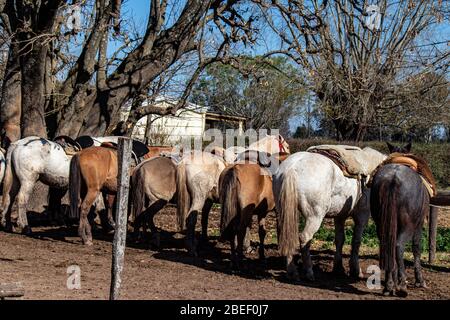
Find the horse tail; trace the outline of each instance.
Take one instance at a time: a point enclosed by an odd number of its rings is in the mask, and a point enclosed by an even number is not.
[[[69,185],[70,207],[70,218],[79,218],[79,204],[80,200],[81,182],[81,172],[79,166],[79,155],[77,154],[72,157],[70,164]]]
[[[180,232],[185,229],[185,222],[190,206],[190,197],[187,186],[186,175],[186,167],[182,161],[177,167],[176,179],[177,187],[177,221]]]
[[[395,199],[395,192],[388,192],[395,186],[382,186],[380,192],[379,198],[381,200],[380,231],[380,268],[384,270],[394,270],[396,263],[396,253],[397,231],[397,205]]]
[[[238,198],[240,191],[240,184],[237,178],[235,168],[230,168],[225,174],[220,189],[221,216],[220,228],[221,232],[221,238],[226,239],[231,236],[230,232],[232,232],[233,226],[229,224],[238,216],[239,210],[238,202]]]
[[[296,185],[296,175],[292,172],[283,172],[283,178],[279,187],[279,195],[277,198],[278,224],[278,229],[277,227],[278,234],[279,248],[281,255],[286,256],[294,255],[299,246],[299,218],[297,210],[299,202]]]
[[[141,175],[139,170],[136,170],[131,178],[131,190],[130,213],[130,218],[133,219],[134,223],[137,223],[139,217],[142,212],[145,205],[146,198],[144,190],[145,190],[145,182]]]

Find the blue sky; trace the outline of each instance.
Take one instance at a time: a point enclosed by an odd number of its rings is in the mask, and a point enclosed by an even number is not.
[[[142,34],[145,30],[148,18],[150,1],[146,0],[125,0],[122,9],[122,15],[129,17],[133,17],[133,20],[141,33]],[[255,47],[248,50],[247,54],[261,54],[276,47],[279,42],[277,37],[272,34],[267,30],[265,30],[264,40],[267,42],[261,42]],[[450,25],[447,23],[442,23],[434,34],[432,34],[432,38],[436,37],[436,39],[427,39],[428,41],[443,40],[449,41],[449,44],[445,45],[445,44],[441,47],[447,50],[450,43]],[[290,122],[291,126],[291,129],[295,129],[302,120],[295,116]],[[170,3],[178,4],[185,2],[180,0],[169,0]],[[171,6],[169,6],[167,13],[167,17],[171,18]],[[108,50],[113,52],[116,46],[113,43]]]

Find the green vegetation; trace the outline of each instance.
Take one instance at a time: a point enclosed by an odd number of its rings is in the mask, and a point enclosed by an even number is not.
[[[450,228],[442,227],[438,227],[436,243],[436,250],[439,252],[450,252]],[[374,248],[379,246],[378,238],[377,237],[375,224],[370,221],[364,232],[362,238],[362,245]],[[314,239],[323,241],[329,244],[330,249],[334,241],[334,226],[326,225],[322,225],[321,227],[314,237]],[[422,252],[428,252],[428,229],[425,225],[422,235]],[[345,241],[345,245],[351,245],[353,234],[353,226],[346,226],[345,231],[346,240]],[[406,247],[406,251],[411,251],[411,244],[409,243]],[[322,248],[327,249],[323,245]]]

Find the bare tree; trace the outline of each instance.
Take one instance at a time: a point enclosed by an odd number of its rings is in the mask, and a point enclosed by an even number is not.
[[[322,110],[334,122],[340,139],[363,139],[365,133],[370,126],[376,126],[381,118],[387,120],[386,115],[393,110],[403,109],[402,114],[415,111],[411,106],[411,98],[415,97],[414,107],[424,108],[422,97],[434,87],[448,86],[445,76],[449,66],[449,51],[447,45],[448,39],[435,39],[429,36],[432,31],[434,36],[443,35],[436,31],[439,23],[448,18],[448,5],[441,1],[426,0],[374,1],[339,0],[329,1],[311,0],[309,1],[255,0],[271,30],[279,36],[281,43],[279,48],[266,55],[285,54],[291,57],[309,76],[311,88],[320,100]],[[448,99],[427,104],[427,111],[442,114],[448,111]],[[431,73],[435,73],[435,77],[427,77]]]
[[[233,0],[222,1],[218,0],[189,0],[183,1],[151,0],[148,22],[144,32],[131,39],[123,34],[122,0],[74,0],[70,5],[77,5],[88,11],[89,22],[84,30],[68,29],[63,11],[68,8],[68,1],[58,0],[35,1],[25,0],[2,0],[0,4],[2,26],[9,36],[9,53],[2,90],[1,121],[3,136],[13,141],[23,136],[34,135],[47,136],[47,122],[51,117],[56,128],[51,128],[52,134],[76,136],[80,134],[102,135],[115,129],[120,118],[120,108],[128,101],[135,100],[130,116],[135,118],[150,113],[173,113],[184,104],[195,81],[204,67],[214,61],[226,59],[231,44],[242,41],[252,41],[252,18],[242,8],[245,1]],[[166,110],[149,106],[144,109],[139,106],[139,99],[147,94],[154,81],[184,56],[197,52],[197,64],[187,80],[185,89],[178,104]],[[70,40],[80,36],[80,31],[84,37],[77,56],[68,57],[64,48]],[[215,43],[214,50],[206,55],[203,49],[210,29],[214,29],[219,41]],[[110,37],[121,40],[123,44],[113,56],[107,56]]]

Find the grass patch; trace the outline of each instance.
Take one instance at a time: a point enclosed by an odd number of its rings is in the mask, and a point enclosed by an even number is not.
[[[437,252],[450,252],[450,228],[438,227],[436,243],[436,248]],[[375,223],[370,222],[369,223],[362,235],[362,245],[373,248],[378,247],[379,243],[377,236]],[[330,226],[322,225],[318,232],[317,232],[313,238],[330,244],[330,247],[334,242],[334,227]],[[421,242],[422,248],[422,252],[428,252],[428,226],[425,226],[423,230]],[[346,235],[345,244],[347,245],[351,245],[353,234],[353,226],[346,226],[345,231],[345,237]],[[411,251],[411,243],[408,243],[406,247],[406,251]],[[327,246],[327,244],[322,244],[322,247]]]

